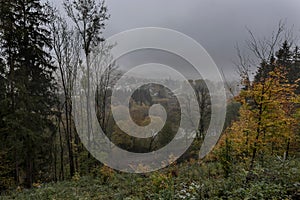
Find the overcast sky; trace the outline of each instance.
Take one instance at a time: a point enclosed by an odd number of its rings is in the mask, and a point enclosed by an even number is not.
[[[111,16],[104,34],[107,37],[122,31],[134,28],[149,26],[155,26],[173,29],[181,32],[193,38],[201,44],[208,52],[212,57],[218,66],[226,71],[226,76],[230,77],[234,67],[232,62],[236,57],[235,44],[238,43],[242,46],[244,41],[248,38],[246,27],[252,30],[257,36],[270,36],[273,30],[275,30],[280,20],[286,20],[288,27],[294,26],[294,35],[300,35],[300,0],[106,0],[109,12]],[[57,7],[60,7],[62,0],[52,0]]]

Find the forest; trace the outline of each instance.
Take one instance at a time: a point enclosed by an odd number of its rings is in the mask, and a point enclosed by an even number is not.
[[[217,144],[205,158],[199,159],[199,151],[207,133],[211,119],[211,95],[207,86],[218,87],[218,83],[201,79],[194,80],[190,79],[183,83],[166,78],[165,81],[177,88],[183,88],[185,83],[191,85],[195,93],[199,107],[200,117],[193,143],[179,159],[163,169],[148,173],[126,173],[110,168],[94,158],[82,142],[74,121],[74,111],[81,113],[86,106],[81,99],[90,98],[91,87],[95,87],[96,114],[99,123],[108,138],[117,146],[130,152],[141,153],[156,151],[174,139],[180,123],[180,104],[171,90],[158,84],[145,85],[134,91],[130,91],[130,86],[135,84],[137,80],[127,76],[126,85],[113,91],[122,96],[132,92],[129,107],[130,115],[134,122],[140,126],[145,126],[150,123],[149,110],[152,105],[161,104],[167,112],[167,120],[161,131],[148,138],[135,138],[126,134],[117,126],[111,111],[117,108],[125,125],[129,123],[124,102],[111,103],[112,89],[123,73],[113,59],[110,53],[115,44],[108,44],[103,33],[110,20],[111,15],[105,1],[99,0],[63,0],[64,14],[48,2],[37,0],[20,0],[12,1],[0,0],[0,199],[170,199],[300,199],[300,50],[293,37],[289,37],[289,28],[284,22],[280,21],[276,30],[270,35],[261,39],[257,37],[252,30],[248,30],[247,50],[259,61],[257,65],[236,46],[237,61],[234,65],[239,75],[239,81],[230,81],[224,76],[227,98],[227,113],[221,136]],[[161,123],[161,118],[152,118],[153,123]],[[87,125],[86,134],[91,137],[90,125]],[[74,98],[78,98],[81,105],[75,105]],[[253,66],[258,69],[253,73]]]

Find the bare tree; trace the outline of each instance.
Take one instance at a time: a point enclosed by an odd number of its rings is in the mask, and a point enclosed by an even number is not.
[[[115,83],[119,77],[117,69],[118,67],[114,61],[111,52],[113,45],[102,42],[95,51],[92,55],[91,65],[91,69],[93,72],[94,76],[91,77],[93,85],[97,87],[93,90],[96,91],[96,95],[97,115],[99,123],[102,129],[107,135],[110,139],[110,134],[108,130],[109,121],[111,117],[110,103],[109,102],[112,92],[112,88]]]
[[[244,87],[245,90],[250,86],[251,82],[251,74],[254,69],[252,68],[258,68],[262,65],[266,65],[270,63],[275,54],[276,49],[278,49],[279,45],[284,41],[282,40],[287,40],[292,41],[293,35],[292,37],[291,31],[287,30],[284,22],[280,21],[276,30],[272,32],[271,36],[267,38],[265,37],[259,38],[248,28],[246,28],[250,38],[246,42],[246,48],[249,52],[247,56],[243,53],[238,45],[236,45],[236,49],[238,58],[238,62],[234,63],[236,67],[238,73],[241,79],[241,83]]]
[[[199,130],[197,133],[197,139],[204,140],[205,134],[206,129],[208,128],[208,124],[207,119],[210,117],[211,113],[211,107],[210,94],[208,89],[204,80],[196,80],[194,83],[194,88],[197,99],[199,105],[200,117],[199,126]]]
[[[74,157],[73,139],[78,136],[74,133],[74,128],[72,114],[72,97],[74,90],[74,86],[76,81],[78,68],[81,62],[80,58],[80,54],[79,35],[73,30],[69,30],[67,23],[65,20],[58,16],[55,16],[56,20],[54,20],[52,24],[53,46],[55,56],[59,71],[59,78],[62,86],[63,96],[63,103],[65,119],[64,120],[60,120],[63,124],[68,150],[70,170],[70,175],[73,176],[75,172]],[[63,149],[62,145],[61,147],[62,151]]]
[[[96,46],[105,40],[101,37],[102,31],[105,27],[105,21],[109,19],[109,15],[107,13],[107,9],[104,1],[100,0],[97,4],[95,0],[64,0],[64,6],[67,14],[74,23],[77,31],[78,31],[81,38],[85,57],[87,82],[86,84],[87,112],[88,145],[90,148],[90,142],[92,134],[91,120],[91,109],[90,100],[91,96],[90,92],[91,88],[91,78],[90,80],[91,72],[91,67],[90,56]]]

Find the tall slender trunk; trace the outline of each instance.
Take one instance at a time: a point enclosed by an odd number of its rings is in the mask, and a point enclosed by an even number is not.
[[[68,150],[69,162],[70,175],[71,177],[74,176],[75,173],[74,168],[73,152],[72,143],[72,139],[71,135],[69,131],[69,123],[68,110],[67,102],[66,101],[65,111],[66,123],[66,127],[64,128],[66,137]]]
[[[89,56],[90,56],[88,51],[86,49],[86,56],[87,74],[87,100],[86,104],[87,108],[87,122],[88,128],[87,126],[88,136],[88,149],[90,149],[91,145],[92,128],[91,127],[91,110],[90,99],[90,63]],[[90,151],[88,151],[88,159],[92,158],[91,157]],[[90,171],[90,168],[87,170]]]
[[[14,148],[14,152],[15,156],[14,154],[15,162],[15,179],[16,185],[19,185],[20,181],[19,174],[19,168],[18,159],[19,161],[16,148]]]
[[[55,144],[54,147],[55,145],[54,150],[54,181],[57,182],[57,147],[56,142],[55,140]]]
[[[60,115],[59,124],[59,134],[60,150],[60,180],[64,180],[64,161],[63,156],[64,158],[64,152],[62,138],[62,134],[60,126],[61,122],[61,117]]]
[[[26,172],[25,185],[27,188],[31,188],[33,181],[33,159],[31,155],[33,154],[29,151],[30,147],[26,147],[28,148],[26,154],[25,162],[26,166]]]

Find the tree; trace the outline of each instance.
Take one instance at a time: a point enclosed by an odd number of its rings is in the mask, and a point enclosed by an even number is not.
[[[113,45],[103,42],[99,44],[92,55],[92,59],[91,66],[93,71],[94,76],[92,76],[92,82],[94,86],[95,84],[97,111],[97,117],[101,128],[108,137],[111,138],[112,128],[111,122],[112,120],[112,115],[110,107],[111,107],[110,101],[112,94],[112,88],[116,81],[119,77],[117,71],[118,66],[113,61],[113,57],[111,54],[111,50],[113,47]]]
[[[196,138],[202,140],[204,140],[206,130],[207,130],[209,125],[211,114],[211,109],[210,94],[206,84],[204,80],[197,80],[192,83],[193,88],[194,88],[197,99],[199,106],[200,115],[199,126],[199,130],[197,133]]]
[[[64,6],[68,16],[69,16],[74,23],[77,30],[80,34],[82,40],[82,44],[85,56],[86,68],[86,80],[87,114],[88,142],[90,147],[90,141],[92,133],[90,121],[91,117],[90,97],[91,97],[90,91],[91,87],[91,78],[90,80],[91,72],[91,67],[90,56],[96,46],[104,40],[101,36],[102,31],[105,27],[105,21],[109,19],[109,15],[107,13],[107,8],[104,1],[100,1],[99,3],[96,3],[95,0],[64,0]]]
[[[257,70],[254,77],[254,81],[258,82],[268,78],[270,72],[274,71],[275,67],[279,65],[285,68],[286,73],[286,77],[290,84],[294,84],[298,80],[300,76],[300,60],[298,47],[293,43],[293,39],[290,32],[282,21],[280,21],[277,29],[273,31],[270,37],[261,39],[256,37],[252,31],[248,29],[248,32],[251,38],[247,42],[247,47],[249,51],[247,58],[244,54],[243,56],[238,46],[237,49],[236,47],[239,60],[239,62],[236,66],[241,79],[242,84],[245,90],[250,83],[251,75],[252,68],[256,66]],[[298,94],[300,93],[300,87],[298,87],[295,92]],[[299,82],[298,85],[300,86]]]
[[[287,73],[286,77],[288,80],[290,84],[294,84],[300,77],[300,63],[298,59],[298,48],[296,45],[293,51],[292,48],[292,43],[285,40],[281,45],[278,51],[275,52],[275,56],[272,56],[269,61],[265,61],[261,63],[257,73],[254,80],[257,82],[269,77],[269,72],[273,71],[276,65],[280,65],[284,67]],[[297,88],[295,93],[299,93],[299,88]]]
[[[18,1],[1,1],[1,25],[0,30],[2,58],[5,66],[5,70],[4,75],[7,81],[6,97],[8,113],[5,118],[5,122],[7,126],[6,132],[7,138],[4,138],[10,148],[9,154],[14,160],[14,164],[15,168],[14,177],[17,184],[21,183],[21,171],[25,171],[25,178],[24,185],[30,188],[39,170],[44,171],[50,170],[41,163],[48,162],[51,157],[47,148],[51,145],[53,129],[53,124],[49,117],[53,114],[52,109],[56,101],[55,94],[55,83],[53,75],[55,68],[52,64],[50,55],[47,50],[51,48],[50,32],[46,27],[50,22],[47,5],[41,3],[37,0],[22,0]],[[38,155],[43,155],[44,159],[39,159]]]
[[[249,51],[254,55],[254,59],[244,56],[238,47],[237,48],[239,61],[236,65],[241,78],[242,89],[240,93],[234,100],[241,105],[239,109],[239,118],[233,122],[229,128],[227,128],[219,142],[219,154],[226,176],[230,171],[230,165],[234,164],[234,160],[238,161],[242,160],[249,164],[249,172],[247,178],[248,181],[251,176],[255,161],[259,160],[263,164],[265,155],[283,155],[285,160],[287,158],[290,150],[291,143],[294,143],[297,132],[297,109],[299,102],[299,97],[297,94],[297,83],[295,80],[299,79],[299,75],[296,71],[292,72],[297,62],[297,46],[294,53],[291,50],[292,44],[287,37],[282,41],[282,35],[286,30],[284,25],[280,22],[277,30],[271,35],[270,39],[265,38],[261,40],[256,38],[253,33],[249,30],[250,38],[247,42]],[[252,67],[257,67],[257,71],[254,75],[254,81],[251,80],[251,75]],[[257,59],[259,64],[256,64],[255,59]]]
[[[235,99],[242,104],[240,111],[239,110],[240,117],[238,121],[234,122],[228,130],[227,138],[233,146],[235,157],[237,158],[249,160],[250,170],[253,169],[254,162],[257,158],[259,156],[262,163],[264,155],[283,155],[283,153],[288,154],[289,146],[295,135],[296,120],[294,116],[296,103],[299,101],[298,96],[294,93],[296,86],[295,84],[290,85],[283,70],[284,68],[280,66],[276,66],[274,71],[270,72],[268,78],[264,79],[264,82],[253,82],[248,90],[245,90]]]
[[[7,131],[8,129],[7,124],[5,119],[8,114],[7,103],[6,99],[7,89],[6,91],[7,84],[5,76],[5,66],[2,60],[0,60],[0,137],[0,187],[0,191],[7,189],[13,185],[14,179],[12,176],[13,172],[14,172],[13,163],[11,158],[9,158],[9,146],[7,143],[8,132]]]
[[[276,55],[277,59],[277,63],[283,65],[281,66],[286,66],[287,74],[287,78],[290,84],[292,84],[297,83],[298,87],[297,87],[295,92],[298,94],[300,94],[300,85],[299,81],[300,75],[300,62],[299,57],[298,46],[295,46],[293,50],[292,48],[293,48],[291,41],[290,44],[288,41],[284,41],[281,47],[277,52]]]
[[[76,82],[78,69],[81,64],[80,54],[80,50],[81,46],[77,44],[80,43],[79,34],[75,31],[69,28],[66,21],[56,13],[53,13],[53,21],[51,26],[53,41],[53,47],[55,55],[55,59],[59,70],[59,79],[62,87],[63,95],[63,99],[62,103],[63,107],[64,119],[59,121],[63,124],[64,131],[66,138],[67,145],[69,158],[70,176],[74,176],[76,170],[74,160],[74,137],[76,146],[79,142],[78,135],[74,133],[74,129],[75,130],[73,121],[72,112],[73,108],[72,103],[72,95],[74,95],[74,89]],[[63,165],[63,159],[60,164]],[[61,151],[63,148],[61,145]],[[77,168],[78,171],[78,165]]]

